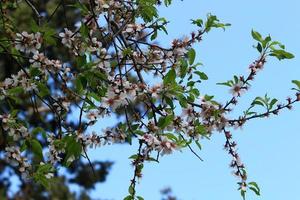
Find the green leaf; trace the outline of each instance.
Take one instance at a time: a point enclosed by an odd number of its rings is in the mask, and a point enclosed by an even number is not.
[[[29,73],[31,77],[32,76],[33,77],[38,76],[42,73],[41,72],[38,68],[34,67],[30,67]]]
[[[252,29],[251,34],[253,38],[254,39],[260,42],[264,42],[263,41],[261,34],[253,30]]]
[[[80,11],[82,15],[87,15],[89,12],[89,10],[84,4],[77,2],[71,6],[77,8],[80,10]]]
[[[166,128],[167,126],[171,124],[174,118],[174,115],[169,115],[165,117],[161,117],[158,122],[158,126],[162,129]]]
[[[163,30],[166,35],[168,35],[167,29],[164,25],[160,25],[158,29],[161,30]]]
[[[198,89],[196,88],[194,88],[190,90],[190,94],[191,93],[197,97],[201,94],[200,93]]]
[[[51,36],[47,36],[49,35],[45,36],[44,35],[43,40],[44,42],[49,45],[55,46],[57,43],[55,39]]]
[[[234,83],[239,83],[239,79],[235,74],[234,77]]]
[[[133,195],[134,193],[134,188],[131,184],[128,189],[129,194]]]
[[[219,19],[214,15],[208,14],[207,16],[207,20],[205,26],[205,31],[208,32],[212,29],[210,28],[222,28],[224,31],[226,27],[232,25],[228,23],[224,24],[225,23],[219,23]]]
[[[173,0],[164,0],[165,7],[166,6],[167,6],[171,5],[172,1]]]
[[[188,65],[187,61],[183,59],[181,59],[180,62],[180,77],[183,78],[185,77],[187,73]]]
[[[50,95],[50,92],[47,86],[46,85],[46,84],[39,82],[38,84],[37,82],[37,87],[39,91],[39,95],[42,97],[44,97]]]
[[[158,32],[155,30],[151,36],[150,38],[152,42],[154,40],[157,38]]]
[[[84,67],[86,63],[87,59],[86,56],[79,56],[75,58],[76,66],[76,68],[80,69]]]
[[[243,199],[244,200],[246,199],[246,191],[242,190],[241,191],[241,195]]]
[[[193,72],[198,75],[201,80],[208,80],[208,76],[203,72],[197,71]]]
[[[94,98],[95,100],[100,102],[101,98],[102,97],[97,94],[93,92],[89,93],[88,92],[88,96],[91,98]]]
[[[257,47],[257,50],[261,53],[263,49],[262,50],[262,46],[261,43],[258,43],[256,49]]]
[[[177,94],[176,96],[178,100],[180,105],[185,108],[186,108],[188,104],[187,105],[187,100],[185,96],[182,94]]]
[[[195,141],[196,144],[201,151],[202,147],[199,141],[200,140],[195,140]]]
[[[18,95],[24,92],[24,88],[20,86],[12,88],[7,91],[8,94],[14,96],[14,95]]]
[[[269,105],[269,109],[272,109],[275,104],[278,100],[274,98],[275,99],[272,99]]]
[[[66,145],[66,152],[65,163],[68,164],[67,162],[69,158],[73,157],[73,155],[75,159],[78,159],[80,156],[82,151],[82,147],[81,143],[77,142],[74,137],[70,136],[68,136],[64,138]]]
[[[194,20],[190,20],[193,22],[191,23],[199,27],[202,27],[203,23],[203,20],[201,19],[198,19]]]
[[[55,35],[56,33],[55,29],[49,28],[51,27],[44,26],[42,30],[41,30],[43,33],[43,42],[44,42],[49,45],[55,45],[57,44],[55,39]]]
[[[10,114],[12,118],[15,118],[19,112],[19,110],[15,109],[11,111]]]
[[[196,54],[195,50],[192,48],[188,51],[187,55],[189,60],[189,64],[192,65],[194,63]]]
[[[128,158],[131,159],[135,160],[140,156],[137,154],[133,154],[135,155],[132,155]]]
[[[257,189],[253,187],[249,187],[249,189],[253,191],[257,196],[260,196],[259,190],[258,192]]]
[[[36,136],[37,136],[40,132],[45,139],[47,138],[46,133],[46,131],[41,127],[37,127],[33,129],[32,132],[33,135]]]
[[[44,174],[50,172],[48,171],[52,171],[52,167],[54,167],[52,165],[48,163],[49,164],[40,164],[38,168],[37,172],[40,173]]]
[[[206,129],[203,125],[200,124],[196,126],[195,130],[198,134],[202,135],[206,135],[207,134],[207,130]]]
[[[129,195],[127,196],[122,200],[134,200],[134,197],[131,195]]]
[[[75,91],[80,94],[83,92],[87,85],[87,79],[84,77],[86,76],[80,75],[75,79]]]
[[[195,96],[191,93],[189,93],[189,95],[187,97],[187,101],[192,102],[196,101],[195,100]]]
[[[215,97],[212,95],[205,95],[204,98],[206,101],[210,101]]]
[[[35,181],[42,185],[46,188],[49,189],[50,185],[49,180],[43,175],[34,175],[34,177]]]
[[[132,124],[131,127],[132,130],[134,130],[138,129],[140,125],[138,124]]]
[[[272,43],[271,41],[270,47],[271,47],[275,48],[273,47],[277,45],[282,49],[285,49],[285,46],[279,42],[277,41],[273,41]]]
[[[89,71],[85,77],[88,77],[92,75],[100,79],[101,80],[107,80],[107,76],[103,73],[97,70],[92,70],[90,71]],[[87,81],[91,81],[91,79],[87,79]]]
[[[146,160],[150,162],[155,162],[159,163],[159,162],[156,158],[150,157],[146,158]]]
[[[255,192],[256,195],[260,196],[260,189],[257,183],[255,182],[250,182],[247,184],[251,186],[248,188]]]
[[[253,100],[252,105],[260,105],[264,107],[265,106],[262,102],[258,101],[254,101]]]
[[[39,32],[40,27],[38,25],[35,20],[31,20],[30,23],[30,27],[33,33],[34,32]]]
[[[23,142],[20,149],[21,152],[25,151],[28,147],[27,148],[27,143],[25,142]]]
[[[172,133],[164,133],[164,137],[165,136],[169,139],[175,142],[178,140],[176,136]]]
[[[230,87],[232,87],[234,83],[233,82],[232,80],[228,80],[230,81],[219,83],[216,84],[218,85],[222,85]]]
[[[140,200],[144,200],[144,198],[140,196],[137,196],[137,199]]]
[[[89,29],[83,22],[79,30],[81,35],[85,38],[88,38],[89,34]]]
[[[158,13],[156,8],[155,6],[157,2],[156,0],[137,0],[138,10],[138,12],[142,18],[145,22],[150,22],[152,21],[154,17],[158,17]]]
[[[296,80],[292,80],[292,84],[293,83],[299,88],[296,88],[300,90],[300,81]]]
[[[279,49],[275,49],[271,51],[270,56],[273,56],[280,60],[286,59],[290,59],[294,58],[294,55],[291,53],[287,52],[284,50],[279,50],[281,49],[277,50]]]
[[[263,99],[260,97],[256,97],[252,103],[250,104],[253,105],[259,105],[265,107],[265,103],[264,99]]]
[[[167,104],[173,109],[175,108],[174,105],[173,100],[166,96],[164,96],[164,98]]]
[[[32,139],[29,141],[30,145],[30,146],[33,152],[37,157],[39,160],[43,160],[42,146],[39,142],[39,141],[35,139]]]
[[[133,51],[130,47],[123,49],[122,53],[124,56],[128,56],[132,55]]]
[[[268,36],[263,40],[262,45],[264,49],[271,40],[271,37],[269,36]]]
[[[172,68],[166,75],[164,78],[163,82],[164,84],[165,85],[174,83],[176,78],[176,73],[174,69]]]
[[[189,81],[187,84],[187,86],[191,87],[195,87],[194,86],[196,82],[194,81]]]

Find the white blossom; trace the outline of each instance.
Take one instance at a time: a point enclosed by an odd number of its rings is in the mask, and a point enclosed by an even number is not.
[[[17,50],[27,53],[31,53],[29,52],[35,53],[37,50],[41,48],[41,43],[42,41],[41,34],[38,32],[34,34],[33,33],[29,34],[28,33],[24,31],[24,32],[16,34],[16,39],[15,46]]]
[[[66,47],[71,48],[72,48],[72,45],[75,40],[74,35],[74,33],[68,29],[66,28],[64,28],[64,32],[59,33],[59,35],[62,39],[62,45],[63,43]]]

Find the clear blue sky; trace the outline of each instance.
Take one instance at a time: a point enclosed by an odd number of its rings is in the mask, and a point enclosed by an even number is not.
[[[197,60],[204,64],[203,70],[207,73],[210,79],[204,83],[200,89],[202,93],[216,94],[218,100],[225,100],[230,97],[227,88],[215,85],[215,83],[231,79],[234,74],[246,74],[248,65],[257,57],[256,50],[251,47],[254,43],[250,34],[252,28],[264,34],[271,34],[272,38],[280,41],[286,45],[287,49],[295,54],[296,58],[290,61],[278,61],[274,59],[270,59],[265,68],[257,77],[249,93],[244,95],[235,113],[237,115],[250,104],[255,97],[264,95],[266,92],[271,96],[284,100],[289,95],[293,95],[291,80],[296,79],[300,80],[300,41],[299,37],[300,29],[300,2],[296,0],[274,1],[263,1],[259,0],[245,1],[230,0],[224,1],[211,0],[207,1],[184,0],[183,2],[174,0],[174,4],[166,9],[161,9],[160,14],[172,22],[168,25],[169,36],[161,36],[161,44],[168,45],[172,39],[190,33],[193,28],[190,24],[190,18],[204,18],[209,12],[218,16],[219,20],[233,24],[225,32],[216,29],[204,37],[202,43],[196,46],[197,54]],[[295,199],[299,196],[300,164],[299,150],[300,146],[300,133],[299,129],[300,115],[300,105],[296,105],[295,109],[291,111],[286,110],[278,116],[267,119],[254,120],[246,125],[243,129],[234,132],[234,137],[238,143],[239,151],[248,171],[249,180],[257,181],[261,188],[263,196],[259,198],[253,195],[248,195],[248,199],[278,200]],[[161,157],[161,164],[145,163],[144,176],[137,188],[139,193],[147,200],[160,200],[159,192],[162,188],[170,186],[178,197],[183,200],[241,200],[240,196],[237,190],[236,180],[231,174],[231,170],[228,166],[230,158],[223,149],[224,140],[223,135],[216,133],[210,141],[203,141],[203,150],[199,153],[205,161],[201,162],[188,151],[178,152],[170,156]],[[115,162],[106,182],[97,186],[96,190],[92,191],[92,197],[120,200],[127,194],[127,188],[133,173],[128,157],[136,152],[136,146],[116,145],[89,151],[91,158],[99,160],[111,160]],[[114,123],[103,121],[99,124]]]

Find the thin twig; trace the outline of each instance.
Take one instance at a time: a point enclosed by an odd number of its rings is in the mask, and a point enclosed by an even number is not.
[[[63,0],[60,1],[60,2],[52,13],[49,17],[47,21],[48,24],[52,18],[57,11],[60,6],[62,5],[63,1]]]
[[[38,19],[38,25],[40,25],[40,20],[42,17],[38,11],[35,7],[31,2],[30,0],[26,0],[24,1],[28,4],[29,8],[30,6],[32,10],[36,15]]]
[[[180,134],[181,138],[185,141],[189,149],[199,160],[204,161],[192,148],[190,145],[189,143],[188,145],[188,143],[185,138],[184,138],[182,134]]]

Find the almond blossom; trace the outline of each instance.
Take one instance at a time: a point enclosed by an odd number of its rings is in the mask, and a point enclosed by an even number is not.
[[[62,39],[62,45],[63,43],[66,47],[71,48],[73,47],[73,42],[75,41],[74,34],[73,32],[66,28],[64,28],[64,32],[59,33],[59,35]]]
[[[233,96],[240,96],[244,91],[244,85],[241,81],[235,84],[231,87],[230,92]]]
[[[27,53],[34,53],[39,49],[41,48],[41,44],[42,40],[41,34],[39,32],[35,33],[28,34],[28,33],[24,31],[24,32],[16,34],[16,39],[15,46],[17,50]]]

